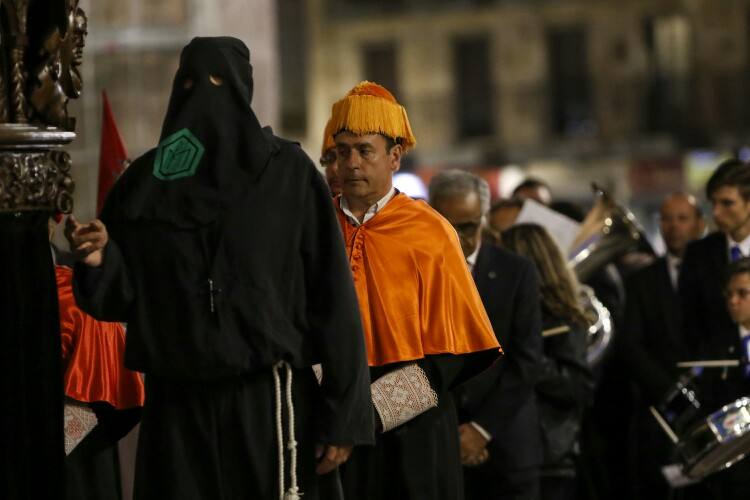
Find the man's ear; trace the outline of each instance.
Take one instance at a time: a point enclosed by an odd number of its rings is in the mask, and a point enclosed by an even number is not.
[[[400,169],[401,159],[403,155],[403,147],[399,144],[395,144],[391,149],[388,154],[392,172],[395,173]]]

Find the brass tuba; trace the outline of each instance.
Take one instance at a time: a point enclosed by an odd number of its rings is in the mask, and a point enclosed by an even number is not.
[[[642,228],[633,214],[626,208],[615,202],[612,197],[596,184],[591,184],[596,198],[594,205],[585,218],[572,246],[571,256],[569,262],[579,280],[584,283],[595,273],[626,253],[635,251],[651,257],[655,254]],[[602,360],[615,334],[614,324],[609,310],[597,299],[590,287],[582,285],[579,297],[581,305],[591,322],[588,340],[587,357],[590,365],[594,366]]]

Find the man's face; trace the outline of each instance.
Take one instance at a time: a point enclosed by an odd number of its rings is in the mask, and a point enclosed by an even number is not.
[[[699,217],[696,209],[687,196],[681,195],[675,195],[666,199],[662,205],[660,212],[660,226],[662,235],[668,250],[672,255],[681,257],[687,245],[691,241],[700,237],[704,229],[703,218]]]
[[[513,226],[513,225],[517,219],[521,209],[519,207],[509,206],[507,207],[499,208],[490,213],[489,220],[490,225],[496,232],[502,232]]]
[[[711,195],[712,211],[713,217],[716,224],[720,231],[731,236],[736,240],[735,235],[741,238],[745,235],[747,228],[750,224],[750,203],[743,198],[738,188],[734,186],[721,186]]]
[[[401,145],[396,145],[387,152],[387,140],[379,134],[357,135],[347,131],[343,131],[335,136],[338,164],[338,176],[342,186],[342,191],[347,200],[356,200],[369,204],[374,203],[387,194],[392,186],[392,175],[399,170],[402,151]]]
[[[468,257],[475,251],[481,240],[482,219],[481,204],[479,197],[474,191],[461,195],[447,196],[439,198],[434,201],[433,206],[457,231],[464,256]]]
[[[738,324],[746,327],[750,326],[750,273],[739,273],[731,277],[725,291],[725,295],[728,309],[733,321]]]
[[[326,180],[333,196],[341,195],[342,189],[342,185],[338,175],[338,160],[335,148],[331,148],[325,152],[321,161],[324,167]]]

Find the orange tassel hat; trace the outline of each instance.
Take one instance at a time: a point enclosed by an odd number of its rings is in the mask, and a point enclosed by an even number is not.
[[[326,126],[323,145],[323,152],[334,146],[333,138],[339,132],[346,130],[358,135],[375,134],[381,134],[391,138],[400,144],[405,152],[416,146],[416,140],[412,131],[405,108],[398,103],[393,95],[386,89],[380,85],[367,81],[363,81],[357,85],[342,99],[333,104],[331,116]]]

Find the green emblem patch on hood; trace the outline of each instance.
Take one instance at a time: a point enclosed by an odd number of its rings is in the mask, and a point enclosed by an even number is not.
[[[194,175],[205,149],[203,145],[187,128],[183,129],[165,138],[158,146],[154,163],[153,174],[156,178],[167,181],[187,177]]]

